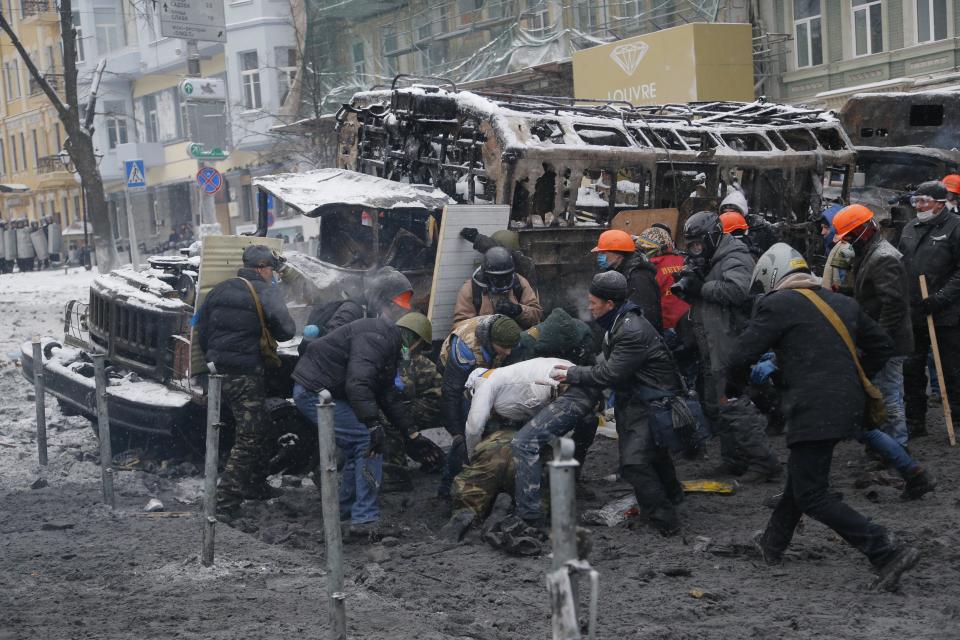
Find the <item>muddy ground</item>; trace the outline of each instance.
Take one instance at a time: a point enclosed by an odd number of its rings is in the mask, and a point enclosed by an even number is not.
[[[32,392],[7,354],[32,333],[60,334],[62,300],[85,292],[90,276],[76,272],[60,278],[27,274],[0,277],[0,501],[0,639],[323,638],[327,629],[323,538],[316,487],[285,488],[280,499],[248,503],[233,526],[217,525],[217,563],[210,569],[200,567],[199,475],[184,460],[164,461],[141,451],[117,457],[131,469],[117,472],[118,510],[112,513],[101,504],[96,441],[85,419],[62,416],[51,399],[48,403],[50,464],[44,475],[36,465]],[[592,565],[601,572],[600,637],[659,639],[817,638],[844,639],[950,639],[960,637],[960,539],[956,483],[960,450],[947,448],[940,412],[930,418],[933,435],[914,442],[915,453],[933,469],[941,485],[921,502],[901,503],[898,489],[882,481],[859,482],[869,465],[858,446],[849,443],[838,448],[832,480],[851,503],[923,549],[921,565],[905,577],[897,594],[867,592],[871,575],[866,561],[816,522],[807,522],[782,567],[770,568],[739,549],[770,514],[762,501],[779,490],[775,484],[740,489],[734,496],[691,495],[683,506],[684,536],[666,540],[647,529],[592,527]],[[384,512],[403,534],[380,545],[347,545],[347,610],[351,638],[469,638],[487,640],[549,638],[549,616],[544,581],[550,558],[512,558],[490,548],[473,532],[461,545],[450,545],[436,537],[446,509],[434,496],[438,477],[414,474],[414,491],[386,495]],[[584,472],[581,511],[626,494],[626,486],[602,479],[616,471],[615,441],[600,437]],[[717,459],[714,444],[710,461],[678,463],[682,478],[700,478]],[[161,499],[165,514],[144,514],[142,508],[150,498]],[[47,487],[31,488],[42,475]]]

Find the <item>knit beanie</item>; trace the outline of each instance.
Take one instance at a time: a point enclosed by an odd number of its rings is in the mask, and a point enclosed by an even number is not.
[[[589,289],[590,294],[602,300],[611,300],[618,304],[628,297],[628,285],[625,276],[616,271],[611,270],[596,274],[592,280]]]
[[[490,330],[490,339],[493,344],[505,348],[512,348],[516,346],[520,338],[521,330],[518,324],[512,319],[506,316],[499,316],[493,323]]]
[[[669,233],[660,227],[650,227],[642,232],[638,238],[638,243],[645,253],[656,251],[660,252],[672,247],[672,239]]]

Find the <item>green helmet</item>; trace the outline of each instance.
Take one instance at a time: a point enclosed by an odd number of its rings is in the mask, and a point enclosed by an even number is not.
[[[498,230],[491,235],[491,239],[500,246],[504,247],[512,252],[520,251],[519,237],[518,232],[511,230],[505,229],[503,230]]]
[[[396,321],[396,325],[407,329],[414,333],[428,345],[432,343],[433,336],[432,329],[432,323],[424,314],[417,312],[411,312],[406,314]]]

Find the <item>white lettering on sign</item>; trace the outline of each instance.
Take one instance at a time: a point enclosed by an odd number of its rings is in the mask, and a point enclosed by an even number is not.
[[[620,89],[615,89],[608,93],[608,99],[613,100],[625,101],[633,103],[638,100],[646,100],[655,99],[657,95],[656,90],[656,82],[652,82],[647,84],[637,85]]]

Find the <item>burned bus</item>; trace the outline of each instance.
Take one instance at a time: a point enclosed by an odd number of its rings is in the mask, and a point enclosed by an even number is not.
[[[805,230],[804,223],[820,216],[824,186],[835,188],[845,203],[854,172],[855,152],[839,122],[826,112],[757,101],[748,103],[717,102],[637,107],[629,103],[458,91],[454,85],[398,87],[396,79],[392,88],[358,93],[337,115],[338,166],[392,180],[434,185],[461,203],[497,203],[511,206],[510,226],[521,232],[521,243],[541,268],[572,257],[556,247],[584,233],[596,234],[626,211],[678,209],[680,226],[689,213],[715,207],[731,189],[744,190],[752,211],[772,222],[784,222]],[[802,230],[796,242],[820,248],[816,236]]]

